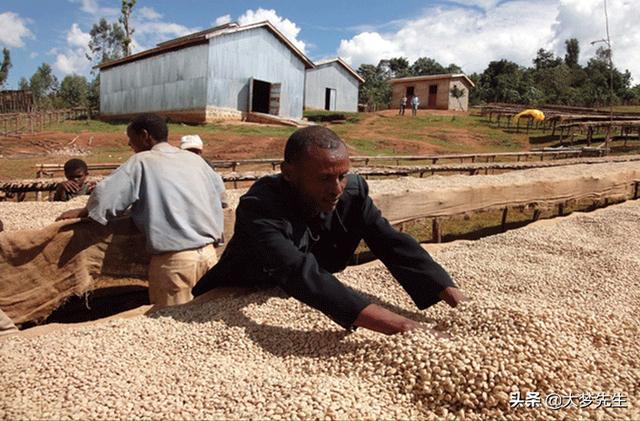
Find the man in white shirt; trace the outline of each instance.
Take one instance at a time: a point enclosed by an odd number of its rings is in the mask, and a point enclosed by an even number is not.
[[[419,97],[416,95],[414,95],[411,100],[412,110],[412,116],[416,116],[417,115],[417,111],[419,107],[420,103]]]
[[[168,129],[164,120],[156,114],[144,114],[136,117],[127,128],[129,143],[135,153],[130,159],[96,186],[85,207],[64,212],[58,219],[88,217],[104,225],[112,218],[130,208],[131,217],[136,226],[145,234],[148,250],[152,255],[149,268],[149,297],[151,303],[163,306],[181,304],[192,300],[191,289],[201,276],[217,262],[217,256],[214,246],[221,240],[223,232],[223,215],[220,197],[224,192],[223,180],[199,156],[172,146],[168,142]]]

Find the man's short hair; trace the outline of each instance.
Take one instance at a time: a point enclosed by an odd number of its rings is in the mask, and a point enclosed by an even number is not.
[[[80,159],[69,159],[64,165],[64,171],[65,175],[69,175],[73,174],[76,170],[81,169],[86,173],[88,172],[88,167],[85,161],[84,161]]]
[[[330,150],[337,150],[340,146],[344,144],[343,140],[333,131],[323,126],[311,126],[297,130],[289,137],[285,146],[284,155],[285,162],[292,163],[298,160],[303,154],[307,153],[308,149],[313,146]]]
[[[135,117],[129,125],[128,129],[138,134],[145,130],[148,132],[151,138],[158,142],[168,141],[168,128],[164,118],[156,114],[150,113],[142,114]]]

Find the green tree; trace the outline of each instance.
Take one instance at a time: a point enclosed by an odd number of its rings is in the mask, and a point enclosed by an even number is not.
[[[136,3],[136,0],[122,0],[121,9],[121,16],[119,19],[119,21],[122,26],[124,30],[124,37],[122,41],[123,56],[128,56],[132,54],[131,48],[131,44],[132,40],[131,37],[133,35],[134,31],[130,24],[130,18],[132,10]]]
[[[463,88],[458,87],[458,85],[454,85],[451,89],[450,92],[450,96],[456,99],[458,103],[460,110],[463,110],[463,105],[462,107],[461,99],[465,96],[466,92],[467,91]]]
[[[100,106],[100,75],[98,74],[90,84],[89,83],[87,101],[88,99],[88,105],[91,110],[99,110]]]
[[[99,22],[93,25],[90,34],[91,38],[88,45],[91,54],[86,54],[87,59],[91,61],[96,65],[115,60],[124,57],[123,53],[126,35],[121,26],[117,23],[110,24],[102,17]]]
[[[7,48],[3,48],[2,52],[3,54],[3,59],[0,65],[0,88],[3,87],[8,77],[10,68],[12,67],[10,52]]]
[[[53,73],[50,65],[43,63],[32,76],[29,84],[33,94],[34,101],[37,107],[43,109],[52,108],[59,86],[57,78]]]
[[[576,38],[566,39],[565,42],[566,52],[564,60],[566,65],[570,67],[578,66],[579,55],[580,49],[578,40]]]
[[[392,78],[399,78],[404,77],[411,76],[410,66],[408,60],[402,56],[397,58],[392,58],[387,61],[390,74],[389,76]]]
[[[382,59],[377,66],[366,64],[361,65],[356,72],[366,81],[360,85],[359,96],[359,103],[366,104],[369,110],[376,110],[380,108],[388,108],[391,98],[391,85],[388,83],[389,75],[387,63]]]
[[[89,86],[85,77],[76,75],[67,75],[62,81],[60,85],[59,95],[62,101],[62,105],[67,108],[82,107],[86,107],[88,103],[88,96]]]
[[[537,99],[542,103],[557,104],[569,104],[572,76],[572,69],[564,63],[551,67],[545,67],[538,69],[533,72],[533,77],[536,89],[542,93],[542,97]]]
[[[451,63],[444,69],[445,71],[445,73],[457,74],[464,73],[461,67],[453,63]]]
[[[562,59],[554,55],[554,53],[541,48],[538,51],[536,56],[533,60],[534,65],[536,70],[554,67],[562,63]]]
[[[421,57],[414,62],[411,67],[411,71],[412,75],[417,76],[429,75],[440,74],[446,73],[445,68],[439,63],[435,60],[431,58],[427,57]]]
[[[487,68],[480,77],[479,84],[483,93],[483,100],[487,102],[498,102],[521,103],[525,101],[526,95],[530,90],[531,83],[529,74],[521,67],[515,63],[504,59],[490,62]]]
[[[29,80],[28,80],[24,77],[22,77],[19,82],[18,85],[18,89],[21,90],[30,90],[30,87]]]

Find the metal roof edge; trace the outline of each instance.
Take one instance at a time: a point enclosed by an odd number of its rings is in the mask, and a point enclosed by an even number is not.
[[[318,62],[315,63],[315,66],[318,67],[330,64],[336,62],[340,64],[349,72],[362,83],[366,82],[365,81],[363,77],[358,74],[356,70],[355,70],[347,63],[340,57],[335,57],[337,58],[325,60]]]
[[[413,76],[401,78],[396,78],[388,80],[391,83],[397,83],[404,82],[425,80],[436,79],[441,79],[464,78],[472,87],[476,87],[474,83],[466,74],[462,73],[451,73],[449,74],[423,75],[424,76]]]

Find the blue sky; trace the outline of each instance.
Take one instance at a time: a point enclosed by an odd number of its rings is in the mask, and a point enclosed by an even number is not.
[[[529,66],[538,48],[545,48],[564,56],[564,39],[577,37],[581,46],[581,61],[584,65],[597,48],[589,43],[605,36],[603,0],[482,0],[430,1],[406,0],[395,2],[375,0],[366,1],[295,1],[143,0],[138,0],[133,16],[134,36],[134,49],[138,51],[152,47],[159,42],[229,21],[245,23],[270,19],[275,25],[314,61],[339,55],[356,68],[363,63],[375,64],[382,58],[403,56],[412,61],[421,56],[429,56],[444,64],[457,63],[468,73],[482,71],[490,61],[504,58]],[[22,76],[29,78],[40,64],[44,62],[51,64],[59,79],[73,73],[89,76],[90,66],[84,55],[90,27],[102,17],[115,22],[119,12],[120,0],[3,0],[0,4],[0,47],[10,48],[13,64],[7,86],[14,89]],[[618,68],[631,70],[635,83],[640,83],[640,32],[637,28],[640,16],[637,0],[607,0],[615,64]]]

